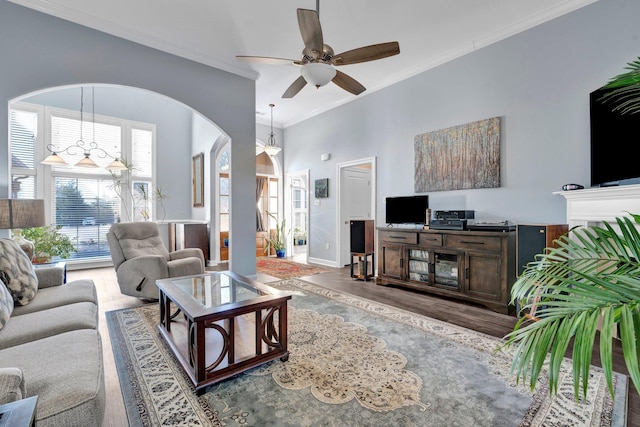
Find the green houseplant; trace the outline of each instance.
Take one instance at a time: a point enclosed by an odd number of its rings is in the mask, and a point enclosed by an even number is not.
[[[34,254],[34,263],[50,262],[52,256],[58,256],[61,258],[69,258],[72,252],[77,251],[69,237],[59,232],[62,226],[56,226],[52,225],[50,226],[23,229],[22,234],[25,238],[33,242],[35,247]]]
[[[603,97],[604,99],[612,102],[613,110],[618,110],[623,114],[634,114],[640,112],[640,57],[634,61],[629,63],[625,68],[627,71],[612,78],[603,88],[614,89]]]
[[[578,227],[556,241],[557,247],[537,256],[535,261],[530,264],[512,288],[512,303],[521,302],[522,312],[534,314],[520,318],[513,331],[506,338],[506,345],[518,344],[511,368],[524,382],[528,377],[533,390],[544,364],[548,360],[550,394],[556,394],[561,363],[569,345],[573,341],[574,392],[578,399],[581,384],[583,395],[586,395],[593,348],[597,332],[600,328],[600,348],[601,364],[610,392],[613,396],[612,369],[612,346],[614,329],[619,327],[621,344],[626,365],[635,388],[640,392],[640,234],[637,228],[640,224],[640,216],[633,214],[629,217],[618,217],[614,226],[605,221],[602,227]]]
[[[279,222],[276,216],[269,212],[266,213],[276,221],[276,225],[275,232],[273,235],[270,234],[265,238],[268,244],[265,248],[265,253],[268,253],[270,247],[272,247],[276,252],[277,257],[281,258],[285,256],[286,239],[287,239],[288,232],[285,228],[285,219]]]

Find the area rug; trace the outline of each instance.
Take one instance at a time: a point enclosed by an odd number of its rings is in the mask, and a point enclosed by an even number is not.
[[[158,304],[107,312],[107,321],[130,426],[178,425],[183,426],[398,426],[623,426],[625,422],[626,376],[617,376],[616,402],[610,398],[601,372],[594,368],[589,383],[588,400],[578,403],[574,402],[570,363],[564,363],[558,398],[550,399],[543,379],[534,394],[508,374],[512,354],[495,351],[498,339],[389,306],[317,286],[294,278],[268,284],[293,295],[289,305],[289,358],[288,362],[274,361],[209,387],[199,397],[157,332]]]
[[[258,257],[256,266],[258,272],[267,274],[280,279],[286,279],[305,276],[312,275],[329,271],[328,269],[290,261],[282,258],[272,257]]]

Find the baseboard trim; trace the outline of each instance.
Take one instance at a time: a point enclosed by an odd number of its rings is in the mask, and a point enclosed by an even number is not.
[[[325,266],[327,267],[338,268],[338,264],[334,261],[316,258],[311,257],[307,257],[307,262],[310,263]]]

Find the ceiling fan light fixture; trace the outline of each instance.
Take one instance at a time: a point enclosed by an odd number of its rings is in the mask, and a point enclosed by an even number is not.
[[[327,84],[335,77],[336,73],[336,69],[332,65],[325,63],[308,63],[302,67],[301,73],[305,80],[318,88]]]

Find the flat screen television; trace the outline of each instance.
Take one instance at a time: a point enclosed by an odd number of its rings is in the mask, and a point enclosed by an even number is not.
[[[427,195],[423,195],[419,196],[391,197],[386,197],[386,224],[425,224],[426,220],[426,210],[429,208]]]
[[[635,184],[640,183],[640,164],[636,156],[632,154],[637,144],[637,135],[640,128],[640,114],[622,114],[618,111],[613,111],[612,102],[601,98],[612,90],[602,88],[590,93],[591,164],[591,186],[595,187],[617,185]]]

